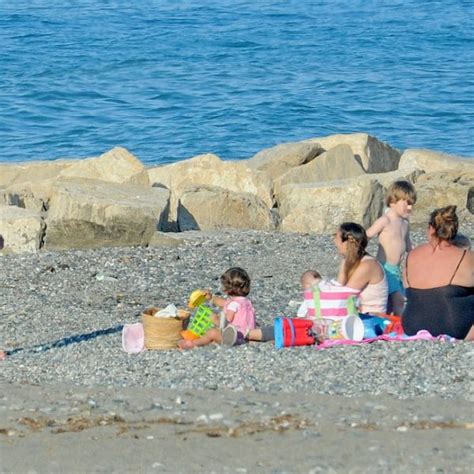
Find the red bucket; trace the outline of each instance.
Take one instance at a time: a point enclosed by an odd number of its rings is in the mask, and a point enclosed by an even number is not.
[[[297,346],[311,345],[315,343],[315,339],[311,332],[313,321],[299,318],[275,318],[274,323],[275,346],[279,348]]]

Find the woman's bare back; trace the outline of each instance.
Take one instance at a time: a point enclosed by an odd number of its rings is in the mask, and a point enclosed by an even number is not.
[[[413,288],[427,289],[441,287],[451,284],[468,287],[474,287],[474,252],[467,250],[463,250],[452,245],[443,243],[435,246],[429,243],[418,247],[409,254],[407,262],[406,277],[406,284]]]

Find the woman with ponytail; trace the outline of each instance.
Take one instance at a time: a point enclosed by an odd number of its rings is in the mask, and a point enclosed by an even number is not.
[[[407,304],[402,319],[403,330],[409,335],[414,335],[420,330],[427,330],[434,336],[446,334],[459,339],[474,340],[474,253],[467,248],[460,248],[455,242],[458,230],[458,218],[456,214],[456,206],[451,205],[431,212],[427,233],[428,243],[419,246],[409,253],[404,274],[404,282],[406,289]]]
[[[362,290],[359,296],[360,302],[360,312],[373,314],[386,312],[388,293],[388,285],[383,268],[374,257],[369,256],[366,251],[368,240],[366,232],[363,227],[358,224],[351,222],[342,223],[335,235],[335,244],[342,259],[337,280],[340,284],[357,290]]]
[[[351,222],[347,222],[340,225],[335,235],[335,244],[342,259],[337,280],[338,285],[330,284],[338,289],[340,284],[348,289],[357,290],[351,294],[357,293],[359,300],[359,312],[374,314],[381,313],[386,313],[388,294],[388,283],[383,269],[376,259],[368,255],[366,251],[368,240],[365,230],[361,225]],[[268,342],[274,339],[274,325],[270,325],[248,331],[248,340]],[[316,277],[319,281],[319,272],[312,276]],[[310,318],[315,316],[306,316]]]

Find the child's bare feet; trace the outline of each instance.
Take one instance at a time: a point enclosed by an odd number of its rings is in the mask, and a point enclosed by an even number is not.
[[[182,340],[178,341],[178,347],[182,350],[186,350],[193,349],[195,346],[192,340],[180,339]]]

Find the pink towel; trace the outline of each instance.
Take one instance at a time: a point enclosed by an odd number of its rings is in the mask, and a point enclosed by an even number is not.
[[[338,345],[355,345],[374,342],[377,341],[389,341],[398,342],[418,340],[444,341],[453,342],[458,340],[447,335],[440,335],[436,337],[432,336],[427,330],[420,330],[415,336],[399,335],[393,333],[382,335],[376,337],[364,339],[362,341],[340,340],[326,340],[322,343],[314,347],[318,350],[329,348]]]
[[[139,353],[144,350],[144,329],[142,323],[135,323],[133,324],[125,324],[122,331],[122,346],[124,351],[130,354],[134,354]]]

